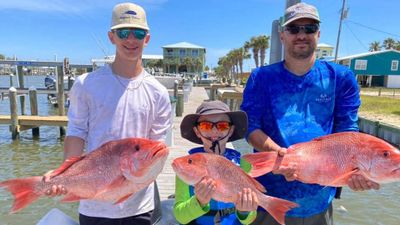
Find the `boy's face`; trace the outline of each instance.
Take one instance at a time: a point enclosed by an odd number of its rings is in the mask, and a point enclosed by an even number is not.
[[[141,39],[135,36],[135,32],[135,28],[122,28],[118,30],[122,30],[124,31],[128,30],[128,29],[132,31],[126,37],[126,33],[125,31],[125,37],[120,35],[119,35],[117,30],[111,31],[108,34],[110,40],[116,47],[116,54],[120,57],[127,60],[141,60],[144,47],[149,43],[150,37],[149,33],[147,32],[145,36]],[[123,32],[120,32],[120,34],[124,34]]]
[[[197,122],[200,124],[193,128],[196,134],[202,141],[204,145],[211,145],[213,141],[217,141],[218,139],[220,145],[225,145],[230,137],[233,133],[234,127],[231,123],[229,116],[226,114],[215,114],[213,115],[208,115],[200,116]],[[206,122],[202,125],[201,122]],[[210,121],[212,123],[206,123]]]

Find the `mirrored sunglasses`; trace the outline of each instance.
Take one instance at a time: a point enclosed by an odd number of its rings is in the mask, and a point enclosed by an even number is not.
[[[285,26],[284,30],[290,32],[288,33],[295,35],[293,34],[297,34],[301,31],[304,31],[304,33],[309,34],[313,34],[318,31],[319,27],[319,25],[317,24],[309,24],[305,25],[301,25],[297,26],[293,25]]]
[[[135,38],[139,40],[143,40],[147,34],[147,31],[143,29],[133,28],[135,29],[129,28],[123,28],[119,29],[116,29],[115,32],[120,39],[124,40],[128,38],[130,34],[131,32]]]
[[[227,121],[220,121],[216,122],[206,121],[200,121],[202,122],[197,122],[196,125],[200,131],[211,131],[213,128],[214,127],[219,131],[221,132],[229,130],[232,125],[232,123]]]

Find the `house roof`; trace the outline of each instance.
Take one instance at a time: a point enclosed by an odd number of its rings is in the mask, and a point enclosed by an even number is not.
[[[316,46],[319,47],[325,47],[332,48],[334,47],[328,44],[322,43],[320,43]]]
[[[359,54],[355,54],[353,55],[341,57],[336,60],[343,60],[357,58],[363,57],[371,55],[379,54],[387,52],[396,52],[400,54],[400,51],[398,51],[393,49],[389,49],[387,50],[383,50],[379,51],[369,52]]]
[[[205,49],[204,47],[193,44],[186,42],[181,42],[173,44],[163,46],[162,48],[179,48],[196,49]]]

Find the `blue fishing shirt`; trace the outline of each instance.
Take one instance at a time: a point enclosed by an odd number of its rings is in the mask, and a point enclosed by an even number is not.
[[[247,136],[255,130],[260,129],[279,145],[283,147],[288,147],[293,144],[309,141],[314,138],[333,133],[345,131],[358,131],[358,119],[357,112],[360,105],[359,91],[354,73],[347,67],[324,61],[316,60],[314,66],[304,76],[297,76],[289,71],[284,66],[284,61],[255,69],[249,78],[244,91],[241,109],[247,113],[249,124]],[[325,211],[334,198],[336,187],[326,187],[315,184],[305,184],[299,181],[287,182],[284,176],[269,173],[256,179],[265,186],[269,195],[297,202],[301,206],[290,210],[285,216],[292,217],[308,217]]]

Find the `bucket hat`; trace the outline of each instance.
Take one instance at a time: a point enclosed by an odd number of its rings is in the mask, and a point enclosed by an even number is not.
[[[235,127],[234,131],[228,141],[234,141],[243,138],[247,130],[248,123],[247,118],[247,114],[243,111],[230,111],[229,107],[225,103],[218,101],[213,101],[203,102],[197,109],[195,114],[189,114],[184,117],[181,123],[180,128],[182,137],[192,142],[199,144],[203,144],[202,140],[198,137],[193,130],[193,127],[195,127],[199,117],[203,115],[222,114],[227,114],[230,118],[231,122]]]

